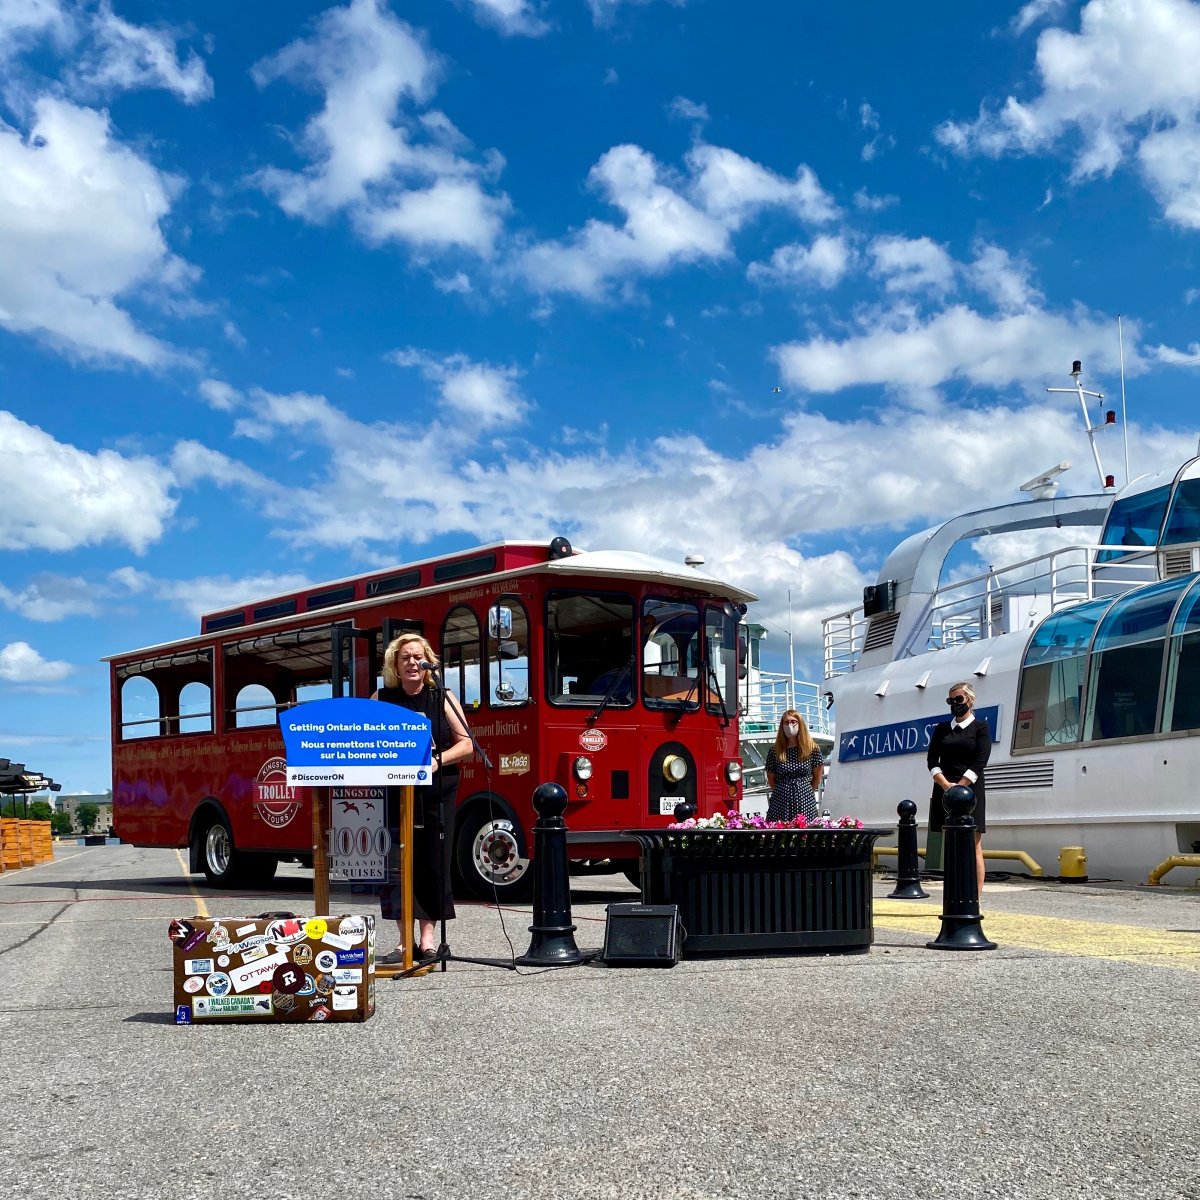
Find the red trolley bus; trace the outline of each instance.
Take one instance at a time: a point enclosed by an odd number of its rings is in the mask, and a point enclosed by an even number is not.
[[[217,884],[266,882],[280,860],[312,861],[309,789],[287,787],[278,712],[294,705],[332,695],[369,696],[378,684],[383,650],[397,632],[422,631],[441,652],[444,684],[458,695],[490,768],[478,757],[463,763],[453,847],[456,873],[469,892],[483,898],[524,895],[530,884],[532,792],[540,782],[558,781],[571,799],[566,815],[573,859],[632,859],[636,851],[616,831],[669,822],[678,801],[691,801],[701,816],[739,805],[741,789],[737,692],[747,664],[738,625],[753,594],[685,567],[634,552],[576,552],[563,537],[547,543],[497,543],[203,615],[200,636],[110,657],[113,759],[113,809],[116,834],[132,845],[189,848],[190,869]]]

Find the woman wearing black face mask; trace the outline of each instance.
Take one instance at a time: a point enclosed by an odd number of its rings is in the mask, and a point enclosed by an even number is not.
[[[975,718],[973,711],[976,696],[973,687],[968,682],[957,682],[948,689],[947,700],[953,718],[950,722],[939,723],[933,730],[927,756],[927,763],[934,782],[930,812],[929,827],[931,831],[942,831],[945,813],[942,803],[943,792],[948,788],[959,784],[974,789],[976,800],[973,816],[976,826],[975,841],[978,887],[982,890],[984,875],[984,863],[981,841],[985,826],[985,788],[983,774],[991,751],[991,735],[986,722]]]

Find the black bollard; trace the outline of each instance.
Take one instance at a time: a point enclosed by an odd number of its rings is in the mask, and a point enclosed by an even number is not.
[[[567,802],[567,792],[556,783],[542,783],[533,792],[533,805],[539,817],[533,828],[535,845],[533,923],[529,928],[532,935],[529,950],[516,961],[524,966],[571,966],[585,961],[574,940],[575,925],[571,921],[566,825],[563,816]]]
[[[947,950],[992,950],[997,945],[987,939],[982,929],[978,898],[978,886],[974,837],[975,826],[972,814],[975,804],[975,793],[969,786],[954,786],[945,791],[942,800],[947,815],[944,824],[944,892],[941,930],[936,940],[926,944],[928,948]]]
[[[886,898],[899,899],[913,899],[928,898],[928,893],[921,887],[917,846],[916,804],[911,799],[903,799],[898,806],[898,843],[896,887]]]

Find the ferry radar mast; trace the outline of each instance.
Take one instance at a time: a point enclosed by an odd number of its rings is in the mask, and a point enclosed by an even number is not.
[[[1102,401],[1105,396],[1101,393],[1084,389],[1081,383],[1082,368],[1080,360],[1074,360],[1070,374],[1076,385],[1071,388],[1047,388],[1047,393],[1070,394],[1077,395],[1080,405],[1084,424],[1090,443],[1102,490],[1115,488],[1115,481],[1113,475],[1104,475],[1096,435],[1100,430],[1115,425],[1115,411],[1100,409],[1101,422],[1094,426],[1090,424],[1085,397],[1091,397]]]

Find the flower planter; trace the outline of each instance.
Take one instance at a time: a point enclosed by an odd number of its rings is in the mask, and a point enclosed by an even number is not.
[[[871,851],[876,838],[895,832],[887,828],[815,829],[797,830],[627,830],[624,834],[640,843],[642,903],[677,905],[686,935],[683,954],[804,950],[867,952],[873,937]]]

